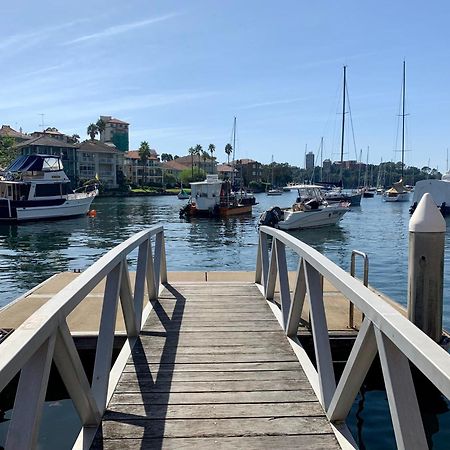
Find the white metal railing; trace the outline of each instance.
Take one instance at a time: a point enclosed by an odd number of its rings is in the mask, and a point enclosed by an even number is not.
[[[339,426],[345,420],[375,356],[379,355],[397,446],[401,449],[427,449],[427,443],[409,363],[413,363],[436,387],[445,397],[450,398],[450,355],[406,318],[356,279],[315,250],[285,232],[268,227],[260,227],[255,281],[260,285],[266,299],[273,301],[276,281],[278,277],[281,304],[280,319],[287,336],[295,340],[305,299],[309,301],[311,322],[317,369],[312,368],[309,360],[307,374],[331,423]],[[336,386],[323,298],[323,277],[327,280],[364,314],[364,318],[340,380]],[[294,286],[289,286],[288,271],[286,257],[286,246],[300,257]],[[273,238],[269,255],[269,237]]]
[[[152,306],[150,301],[157,299],[162,283],[167,282],[167,275],[163,226],[156,225],[133,236],[107,253],[49,300],[7,338],[0,346],[0,392],[20,370],[20,376],[6,443],[6,449],[35,448],[39,431],[40,423],[52,359],[56,365],[80,418],[83,428],[77,441],[80,447],[88,447],[102,416],[118,378],[117,365],[124,364],[128,355],[120,353],[112,369],[111,365],[118,304],[120,299],[128,339],[122,350],[125,354],[130,351]],[[84,298],[104,279],[106,279],[92,381],[90,385],[67,324],[67,317]],[[136,276],[133,289],[128,269],[127,256],[138,247]],[[144,304],[145,291],[150,303]],[[152,240],[154,240],[154,258],[152,250]]]

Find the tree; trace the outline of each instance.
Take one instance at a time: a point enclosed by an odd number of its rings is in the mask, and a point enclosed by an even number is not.
[[[214,173],[214,163],[213,154],[215,151],[215,145],[213,144],[209,144],[208,149],[211,154],[211,173]]]
[[[191,156],[191,167],[192,179],[194,175],[194,159],[195,149],[192,147],[191,146],[188,150],[188,152]]]
[[[200,161],[201,155],[203,150],[201,145],[199,144],[197,144],[194,149],[195,150],[195,154],[198,156],[198,160],[199,166],[200,168]]]
[[[68,142],[74,144],[79,143],[80,137],[78,134],[76,134],[72,135],[72,136],[68,138]]]
[[[14,149],[15,142],[14,138],[8,136],[0,137],[0,168],[5,169],[9,166],[12,161],[17,158],[18,154],[17,150]]]
[[[147,162],[150,156],[150,147],[147,141],[143,141],[140,145],[138,152],[141,161],[143,166],[143,183],[145,186],[146,182],[147,166]]]
[[[161,156],[161,161],[165,162],[166,161],[171,161],[173,160],[173,156],[170,154],[166,153],[162,153]]]
[[[205,171],[201,169],[197,168],[196,167],[192,174],[189,169],[182,170],[179,176],[179,178],[183,185],[188,185],[190,182],[201,181],[205,179],[206,175]]]
[[[105,122],[101,119],[99,119],[96,123],[97,128],[100,135],[100,138],[106,127],[106,122]]]
[[[92,123],[88,126],[87,130],[87,134],[90,136],[91,140],[94,140],[96,136],[99,132],[98,127],[96,124]]]
[[[225,152],[227,155],[228,166],[230,163],[230,156],[233,150],[233,149],[230,143],[226,144],[225,148]]]

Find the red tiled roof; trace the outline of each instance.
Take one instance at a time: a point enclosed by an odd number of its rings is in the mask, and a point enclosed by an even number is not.
[[[0,136],[7,136],[15,138],[19,138],[28,139],[31,137],[23,133],[17,131],[13,129],[8,125],[2,125],[0,129]]]
[[[94,140],[86,140],[81,143],[79,147],[80,152],[81,151],[91,152],[104,153],[122,153],[114,146],[108,145],[100,141]]]
[[[233,171],[232,167],[228,165],[224,164],[221,164],[217,165],[217,172],[223,172],[221,173],[231,172]]]
[[[122,124],[129,125],[129,123],[120,120],[115,118],[112,118],[108,120],[107,119],[106,123],[111,123]]]
[[[139,152],[138,150],[130,150],[132,151],[125,152],[124,156],[127,158],[134,159],[140,159]],[[156,160],[158,159],[158,155],[155,149],[150,149],[150,155],[149,159],[152,160]]]

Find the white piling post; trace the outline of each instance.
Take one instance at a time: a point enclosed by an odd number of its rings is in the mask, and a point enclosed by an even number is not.
[[[426,192],[423,196],[409,222],[409,258],[408,281],[408,318],[417,326],[435,341],[440,342],[442,335],[443,291],[444,248],[445,240],[446,223],[430,194]]]

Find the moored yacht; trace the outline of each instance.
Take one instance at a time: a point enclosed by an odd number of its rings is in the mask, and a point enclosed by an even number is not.
[[[5,171],[4,175],[0,179],[0,221],[19,221],[64,218],[85,215],[89,210],[91,204],[98,192],[96,185],[87,186],[84,192],[72,192],[70,181],[64,171],[61,158],[53,155],[41,155],[36,154],[18,157]]]

